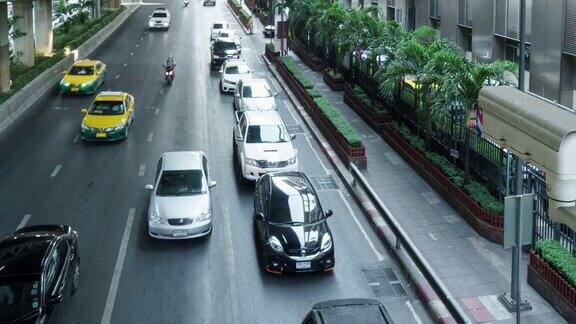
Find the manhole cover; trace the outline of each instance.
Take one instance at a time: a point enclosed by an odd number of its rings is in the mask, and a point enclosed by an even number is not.
[[[327,175],[323,176],[309,176],[309,178],[316,190],[320,191],[323,190],[330,190],[337,189],[339,188],[335,181],[334,180],[331,175]]]
[[[303,127],[300,125],[289,125],[285,127],[289,134],[295,134],[304,133]]]
[[[374,293],[376,297],[395,296],[405,296],[406,292],[402,284],[399,280],[392,268],[388,267],[379,267],[372,269],[363,269],[364,275],[365,275],[369,285]]]

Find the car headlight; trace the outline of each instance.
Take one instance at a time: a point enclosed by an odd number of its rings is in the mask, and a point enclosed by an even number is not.
[[[66,82],[63,80],[60,82],[60,85],[67,87],[70,86],[70,83]]]
[[[224,80],[225,85],[226,84],[233,85],[237,84],[235,82],[227,80]]]
[[[257,160],[248,158],[245,158],[245,163],[248,165],[254,166],[258,166],[258,164]]]
[[[152,212],[150,213],[149,214],[149,219],[151,223],[161,225],[166,223],[167,221],[168,220],[157,212]]]
[[[113,131],[123,130],[126,126],[125,124],[121,124],[111,128],[112,132]]]
[[[270,236],[270,237],[267,242],[268,246],[273,250],[277,252],[282,253],[283,252],[283,248],[279,240],[274,236]]]
[[[211,219],[211,211],[209,210],[204,212],[195,218],[195,222],[200,222],[205,221]]]
[[[218,59],[220,57],[217,55],[212,55],[213,60],[214,59]]]
[[[321,251],[324,252],[325,252],[331,249],[333,244],[332,241],[331,236],[329,233],[325,233],[322,238],[321,245]]]
[[[93,81],[89,81],[81,84],[81,87],[89,87],[93,85],[95,81],[96,80],[91,80]]]
[[[91,130],[91,127],[87,126],[83,124],[81,124],[81,129],[87,131]]]
[[[290,165],[294,164],[296,161],[297,157],[295,154],[293,157],[287,160],[287,164]]]

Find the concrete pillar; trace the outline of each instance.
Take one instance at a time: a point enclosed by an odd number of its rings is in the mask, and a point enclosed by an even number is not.
[[[7,3],[5,2],[0,2],[0,92],[7,92],[10,88],[10,82],[9,59],[8,19]]]
[[[18,57],[21,63],[22,63],[26,66],[31,67],[35,64],[34,58],[35,50],[34,44],[33,17],[33,1],[17,1],[12,3],[13,5],[13,15],[21,17],[22,18],[16,20],[14,27],[15,28],[26,34],[26,35],[14,39],[14,56]],[[20,51],[22,55],[18,56]]]
[[[52,15],[52,0],[35,0],[34,5],[35,40],[36,48],[37,51],[49,56],[52,54],[53,46],[53,38]]]

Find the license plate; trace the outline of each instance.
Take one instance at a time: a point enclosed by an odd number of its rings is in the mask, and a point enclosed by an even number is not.
[[[296,262],[296,269],[309,269],[311,266],[311,262],[307,261],[305,262]]]
[[[176,237],[180,237],[188,235],[186,234],[188,233],[184,230],[177,230],[173,232],[173,236]]]
[[[108,135],[105,133],[97,133],[96,136],[98,138],[104,138]]]
[[[75,92],[79,91],[79,88],[78,87],[74,87],[70,89],[72,90],[71,91]]]

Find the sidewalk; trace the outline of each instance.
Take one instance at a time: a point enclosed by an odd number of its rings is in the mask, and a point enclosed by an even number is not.
[[[514,315],[506,310],[497,297],[510,289],[511,251],[488,241],[480,236],[413,170],[387,144],[383,139],[350,108],[343,101],[343,92],[334,92],[324,84],[321,74],[312,71],[294,54],[290,53],[299,67],[320,92],[343,116],[347,118],[360,135],[366,148],[368,167],[361,170],[379,196],[402,226],[442,280],[477,322],[515,322]],[[565,322],[545,300],[526,283],[527,255],[523,255],[521,267],[522,297],[529,301],[534,310],[522,312],[522,320],[527,323],[561,323]]]

